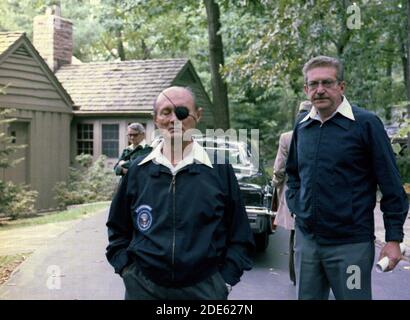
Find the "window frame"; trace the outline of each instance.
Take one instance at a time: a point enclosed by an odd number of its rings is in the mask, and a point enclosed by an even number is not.
[[[94,123],[90,123],[87,122],[83,123],[77,123],[76,132],[76,153],[77,155],[84,154],[88,154],[94,156],[94,140],[95,132]],[[84,130],[84,126],[88,126],[86,130]],[[87,144],[87,147],[83,146]],[[81,130],[83,131],[79,131],[82,126]],[[90,134],[91,132],[91,136],[90,138]]]

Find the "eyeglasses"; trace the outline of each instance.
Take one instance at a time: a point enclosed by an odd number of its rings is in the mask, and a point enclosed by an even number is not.
[[[128,137],[131,138],[139,136],[141,133],[137,133],[133,134],[127,134]]]
[[[307,87],[312,90],[318,88],[320,84],[325,88],[330,88],[334,87],[335,83],[336,84],[340,82],[337,80],[325,79],[327,80],[317,81],[311,81],[307,82]]]

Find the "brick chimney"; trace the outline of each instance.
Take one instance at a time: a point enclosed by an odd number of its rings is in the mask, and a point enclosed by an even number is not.
[[[45,15],[37,16],[34,18],[33,27],[33,44],[39,52],[42,57],[47,63],[53,72],[57,71],[63,64],[71,64],[72,59],[73,41],[72,22],[61,17],[61,11],[59,5],[55,5],[51,8],[48,8]]]

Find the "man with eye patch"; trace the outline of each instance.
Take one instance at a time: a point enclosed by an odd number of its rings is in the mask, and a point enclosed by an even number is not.
[[[197,134],[194,130],[202,115],[202,108],[198,107],[192,89],[174,86],[166,89],[159,94],[154,103],[154,121],[163,138],[150,153],[135,160],[123,180],[112,202],[107,223],[109,240],[106,256],[109,262],[123,279],[126,291],[124,299],[152,300],[226,300],[232,286],[238,283],[244,271],[251,269],[254,246],[253,236],[233,168],[228,162],[220,164],[210,158],[202,146],[191,138],[191,134]]]
[[[298,299],[328,299],[331,288],[336,299],[371,299],[371,272],[375,253],[374,240],[374,210],[376,203],[376,194],[378,187],[382,195],[380,206],[384,220],[386,244],[381,250],[379,259],[388,256],[389,262],[388,270],[393,270],[401,258],[399,244],[404,240],[403,227],[408,211],[409,206],[389,139],[379,118],[374,114],[362,108],[350,104],[344,93],[345,87],[342,64],[338,59],[325,56],[318,56],[308,61],[303,69],[305,83],[304,90],[313,106],[310,112],[298,121],[294,129],[286,169],[288,176],[286,199],[290,211],[295,214],[295,260],[297,295]]]

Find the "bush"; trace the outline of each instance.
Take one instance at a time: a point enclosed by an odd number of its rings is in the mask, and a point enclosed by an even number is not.
[[[15,219],[27,215],[32,214],[35,210],[35,203],[39,192],[30,189],[28,185],[16,185],[11,182],[5,182],[0,180],[0,213],[10,218]]]
[[[402,153],[401,155],[397,156],[396,160],[397,162],[398,167],[402,180],[403,183],[410,183],[410,151],[409,149],[405,149]]]
[[[61,182],[57,183],[54,189],[56,194],[55,198],[61,207],[65,207],[69,205],[100,201],[104,201],[111,200],[117,184],[117,179],[112,169],[105,167],[106,156],[102,155],[93,163],[91,155],[86,155],[82,154],[76,157],[76,160],[79,165],[79,168],[70,168],[70,170],[68,182]]]

